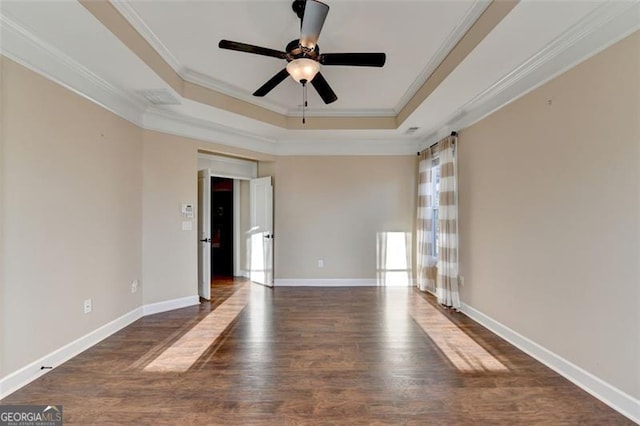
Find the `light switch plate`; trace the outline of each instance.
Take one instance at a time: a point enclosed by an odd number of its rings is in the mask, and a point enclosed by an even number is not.
[[[190,221],[183,221],[182,224],[182,230],[185,231],[190,231],[193,229],[192,222]]]

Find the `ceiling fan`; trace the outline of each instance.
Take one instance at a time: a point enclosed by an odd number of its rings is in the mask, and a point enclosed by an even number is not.
[[[329,10],[329,6],[317,0],[294,0],[292,6],[293,10],[301,20],[300,38],[290,42],[283,51],[226,40],[220,40],[219,48],[273,57],[286,60],[288,65],[284,68],[253,93],[254,96],[263,97],[289,76],[303,85],[306,90],[306,85],[309,81],[325,103],[329,104],[337,100],[336,95],[320,72],[320,65],[329,66],[353,66],[382,67],[387,59],[385,53],[331,53],[321,54],[317,42],[323,25]],[[306,91],[305,97],[303,107],[306,107]]]

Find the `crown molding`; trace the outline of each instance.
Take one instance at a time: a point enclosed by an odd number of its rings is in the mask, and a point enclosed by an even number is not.
[[[473,98],[438,125],[432,127],[431,132],[420,145],[421,149],[431,145],[454,130],[459,130],[472,125],[494,112],[532,91],[549,81],[640,29],[640,1],[634,0],[630,2],[608,2],[598,7],[556,38],[535,54],[498,80],[482,92]]]
[[[337,140],[333,139],[295,140],[275,140],[214,123],[209,121],[182,115],[156,108],[150,108],[144,115],[144,128],[161,132],[244,149],[266,154],[284,156],[306,155],[329,156],[360,155],[415,155],[419,139],[349,139]]]
[[[289,108],[265,98],[258,98],[248,93],[243,89],[230,85],[210,76],[188,68],[182,68],[181,76],[184,80],[233,97],[271,110],[287,117],[302,117],[301,107]],[[333,109],[315,108],[306,108],[305,115],[311,117],[387,117],[397,115],[394,109]]]
[[[128,1],[122,0],[111,0],[110,2],[116,9],[129,23],[151,46],[167,63],[177,74],[181,75],[184,70],[184,67],[159,38],[146,24],[142,18],[138,14]]]
[[[267,154],[275,154],[277,141],[272,139],[205,120],[155,108],[148,108],[143,117],[143,125],[144,129],[166,133],[239,148]]]
[[[229,84],[217,79],[189,68],[182,67],[179,74],[183,80],[187,81],[224,94],[271,110],[282,115],[287,115],[287,108],[280,104],[265,98],[257,98],[246,92],[245,90]]]
[[[394,156],[415,155],[419,143],[419,139],[410,139],[391,138],[387,139],[360,139],[338,140],[334,139],[294,140],[279,140],[274,155],[283,156],[347,156],[351,155],[356,156],[378,156],[376,155]]]
[[[399,113],[416,94],[425,83],[430,76],[467,32],[487,8],[492,0],[475,0],[473,4],[447,37],[427,64],[397,103],[393,109],[393,115],[397,116]]]
[[[16,22],[3,11],[0,15],[1,38],[0,49],[1,54],[14,61],[79,95],[95,103],[128,121],[140,126],[142,122],[142,115],[148,103],[142,98],[131,94],[111,84],[44,40],[36,36],[30,31]]]
[[[395,111],[392,109],[342,109],[332,110],[320,108],[309,108],[305,110],[305,116],[310,117],[395,117]],[[291,109],[287,111],[287,117],[302,117],[302,111],[300,107],[296,109]]]

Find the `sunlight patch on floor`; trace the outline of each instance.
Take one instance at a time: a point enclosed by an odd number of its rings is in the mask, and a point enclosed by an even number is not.
[[[469,373],[480,372],[505,372],[509,369],[439,311],[426,301],[420,298],[416,298],[409,304],[409,312],[414,320],[432,340],[455,367],[461,372]]]
[[[407,306],[411,289],[405,288],[386,288],[385,293],[384,327],[385,333],[385,339],[388,343],[399,342],[406,342],[410,338],[411,322],[407,312]]]
[[[244,309],[249,300],[250,294],[250,284],[244,284],[230,297],[205,317],[197,324],[144,368],[145,371],[158,372],[185,372],[193,365]]]

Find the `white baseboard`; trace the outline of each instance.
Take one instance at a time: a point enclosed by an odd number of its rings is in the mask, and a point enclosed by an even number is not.
[[[141,306],[110,322],[37,360],[6,376],[0,380],[0,399],[4,398],[17,390],[52,370],[49,369],[41,369],[42,366],[49,366],[56,367],[81,353],[111,335],[135,321],[143,316],[143,310]]]
[[[274,285],[277,287],[282,287],[286,286],[291,287],[349,287],[372,286],[377,286],[377,279],[275,279]]]
[[[460,310],[467,316],[504,339],[586,391],[623,415],[640,425],[640,401],[576,365],[493,319],[463,302]]]
[[[181,298],[149,304],[143,306],[143,316],[146,316],[159,313],[182,308],[199,304],[199,295],[194,295]]]
[[[0,379],[0,399],[4,398],[36,379],[52,370],[50,369],[41,370],[41,366],[50,366],[54,368],[60,365],[132,323],[141,317],[194,305],[200,303],[197,295],[141,306],[60,348]]]

